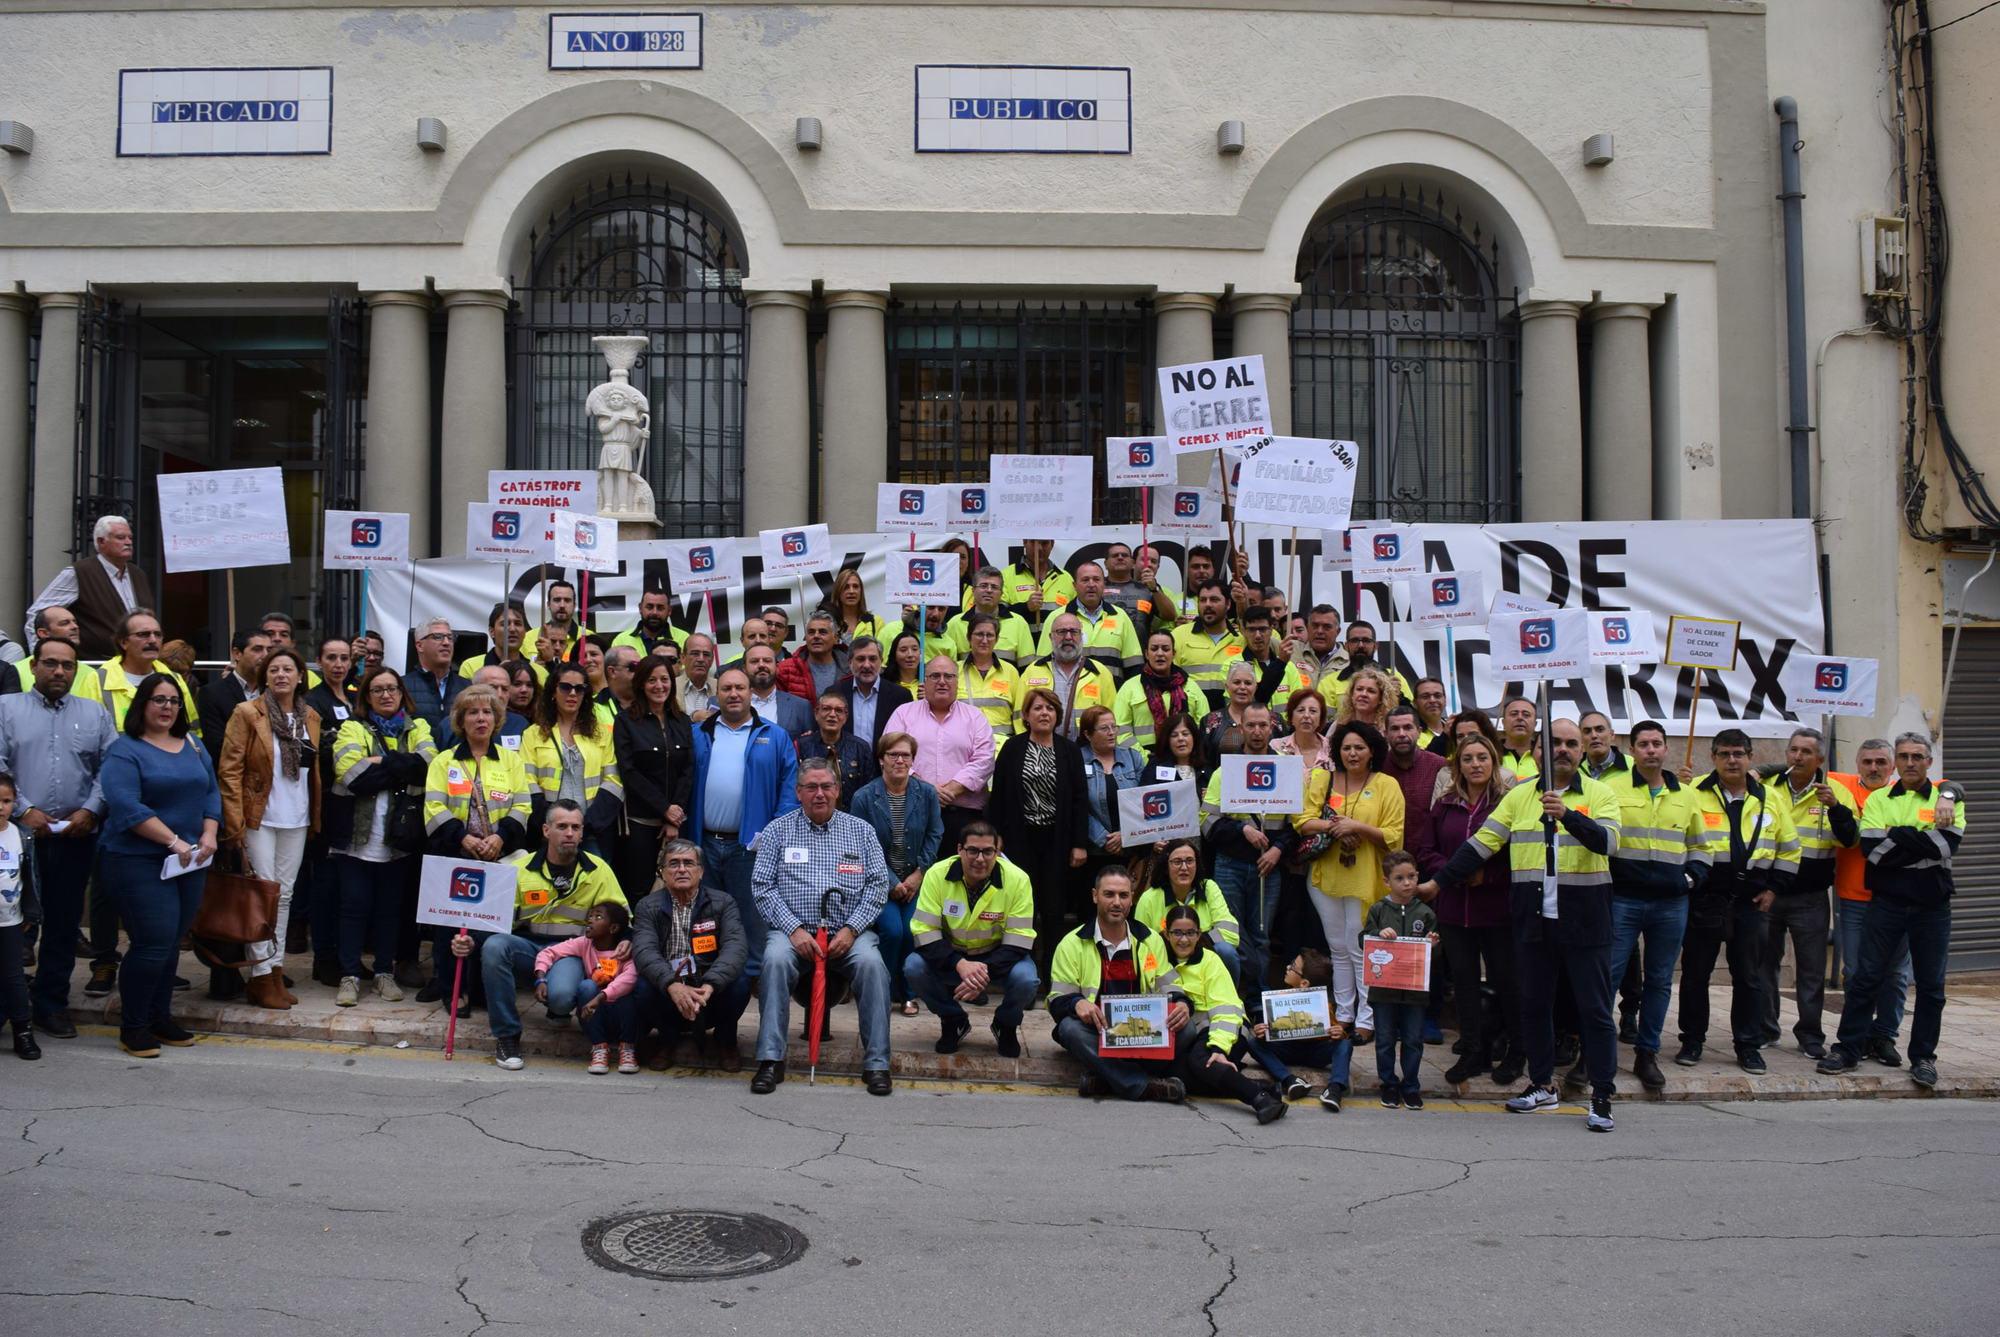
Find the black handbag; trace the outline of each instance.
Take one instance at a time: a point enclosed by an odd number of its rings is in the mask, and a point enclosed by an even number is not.
[[[417,794],[403,789],[392,794],[385,817],[384,841],[390,848],[406,854],[422,853],[428,846],[428,837],[423,812],[423,799]]]

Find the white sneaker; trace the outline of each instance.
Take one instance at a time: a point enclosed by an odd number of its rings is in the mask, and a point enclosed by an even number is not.
[[[375,991],[379,999],[386,1002],[399,1002],[404,1000],[404,991],[396,982],[391,974],[378,973],[374,979]]]
[[[1510,1112],[1531,1112],[1554,1111],[1559,1107],[1560,1097],[1555,1089],[1531,1084],[1518,1095],[1508,1100],[1505,1107]]]
[[[353,1007],[358,1005],[360,982],[357,976],[343,976],[340,980],[335,1000],[338,1007]]]
[[[1613,1131],[1615,1125],[1609,1097],[1593,1096],[1590,1101],[1585,1123],[1590,1131],[1607,1133]]]
[[[495,1037],[495,1052],[494,1063],[500,1068],[511,1071],[519,1070],[525,1066],[520,1050],[520,1041],[518,1036]]]

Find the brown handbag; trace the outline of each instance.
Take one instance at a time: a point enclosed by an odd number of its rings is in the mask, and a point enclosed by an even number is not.
[[[279,883],[252,875],[239,848],[232,861],[236,867],[225,870],[220,855],[204,883],[203,898],[189,936],[208,949],[199,953],[212,967],[226,969],[250,965],[241,947],[271,940],[275,933],[280,893]],[[242,961],[207,961],[210,956],[244,956]]]

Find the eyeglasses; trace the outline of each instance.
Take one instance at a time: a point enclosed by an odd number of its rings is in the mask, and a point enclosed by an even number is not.
[[[969,858],[993,858],[998,856],[998,848],[988,847],[976,847],[962,846],[960,851],[963,856]]]
[[[181,699],[177,693],[172,695],[156,695],[148,698],[148,705],[163,705],[177,707],[181,706]]]
[[[449,632],[433,632],[418,638],[421,641],[429,642],[432,641],[447,641],[453,639],[453,634]]]
[[[1200,936],[1201,930],[1181,928],[1183,929],[1166,929],[1166,935],[1175,939],[1188,938],[1195,938]]]
[[[586,689],[586,685],[572,682],[557,683],[555,690],[564,694],[582,694]]]

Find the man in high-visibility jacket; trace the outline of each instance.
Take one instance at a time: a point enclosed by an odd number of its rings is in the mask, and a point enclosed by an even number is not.
[[[1075,575],[1076,597],[1058,615],[1076,617],[1082,630],[1083,653],[1095,664],[1108,669],[1117,680],[1137,671],[1141,662],[1141,648],[1135,624],[1129,615],[1105,599],[1106,583],[1103,568],[1093,561],[1080,564]],[[1045,658],[1052,653],[1052,633],[1057,617],[1048,617],[1043,624],[1037,651]]]
[[[1099,1053],[1102,1033],[1107,1027],[1103,1000],[1109,996],[1167,995],[1167,1035],[1176,1036],[1190,1015],[1185,999],[1174,999],[1178,978],[1163,938],[1130,918],[1136,898],[1130,874],[1119,864],[1107,864],[1096,872],[1092,894],[1096,914],[1058,943],[1052,960],[1048,1007],[1055,1022],[1055,1039],[1086,1069],[1078,1094],[1096,1099],[1108,1094],[1124,1099],[1181,1103],[1185,1098],[1185,1084],[1172,1075],[1172,1059],[1138,1060],[1105,1058]]]
[[[1584,738],[1585,754],[1581,769],[1591,778],[1605,781],[1624,797],[1624,792],[1616,781],[1630,771],[1631,762],[1617,746],[1609,716],[1593,709],[1579,715],[1576,720]],[[1613,976],[1618,993],[1619,1038],[1621,1043],[1638,1044],[1637,1017],[1640,1011],[1644,962],[1639,945],[1631,949],[1623,974]],[[1581,1074],[1581,1065],[1571,1071]]]
[[[1500,760],[1500,770],[1515,782],[1536,779],[1540,774],[1540,763],[1537,756],[1538,710],[1536,704],[1526,696],[1509,696],[1503,703],[1499,721],[1503,736],[1503,754]]]
[[[1016,666],[1029,661],[1034,654],[1034,637],[1025,619],[1002,602],[1002,575],[997,569],[983,566],[975,576],[970,593],[972,603],[946,623],[945,631],[950,640],[949,651],[954,657],[963,658],[969,647],[969,619],[975,613],[984,613],[995,619],[998,629],[995,653],[1001,660]]]
[[[1858,845],[1835,851],[1836,935],[1844,990],[1851,981],[1859,965],[1867,907],[1873,897],[1866,883],[1867,858]],[[1904,1064],[1895,1042],[1900,1029],[1912,983],[1911,963],[1907,943],[1876,993],[1876,1024],[1870,1028],[1870,1049],[1861,1056],[1896,1069]],[[1853,798],[1857,812],[1863,811],[1871,794],[1896,782],[1891,742],[1882,736],[1864,739],[1855,750],[1854,773],[1832,773],[1829,778]]]
[[[1003,598],[1007,605],[1020,611],[1032,626],[1039,627],[1046,617],[1068,605],[1076,599],[1077,589],[1071,576],[1051,560],[1053,542],[1048,539],[1024,539],[1023,543],[1024,561],[1017,565],[1011,564],[1002,572]]]
[[[578,657],[579,643],[590,630],[576,619],[578,600],[576,587],[566,579],[557,579],[547,584],[545,599],[545,623],[529,629],[527,645],[537,647],[545,631],[556,640],[556,657],[561,660],[574,660]]]
[[[1965,805],[1954,784],[1934,785],[1927,776],[1933,755],[1928,737],[1908,731],[1895,737],[1893,755],[1898,782],[1871,795],[1861,813],[1860,846],[1867,856],[1869,901],[1860,960],[1848,989],[1836,1043],[1819,1066],[1819,1072],[1843,1072],[1854,1068],[1876,1032],[1876,997],[1906,943],[1912,959],[1916,991],[1909,1046],[1911,1081],[1927,1089],[1937,1085],[1936,1049],[1944,1006],[1951,908],[1955,887],[1952,866],[1967,827]]]
[[[1274,629],[1273,616],[1269,608],[1261,603],[1253,603],[1245,609],[1240,622],[1243,639],[1242,661],[1251,665],[1259,675],[1254,699],[1270,705],[1275,719],[1281,721],[1286,718],[1286,707],[1293,693],[1306,690],[1308,683],[1298,664],[1283,654],[1281,645],[1273,642]]]
[[[1083,626],[1072,610],[1067,610],[1049,622],[1050,650],[1046,657],[1021,669],[1015,690],[1013,732],[1021,732],[1025,727],[1020,715],[1028,693],[1038,687],[1051,692],[1066,705],[1058,722],[1058,732],[1073,739],[1077,737],[1077,720],[1092,706],[1114,707],[1118,690],[1111,671],[1102,665],[1089,662],[1083,654]]]
[[[1631,961],[1638,959],[1643,939],[1643,980],[1635,1030],[1633,1073],[1648,1091],[1662,1090],[1666,1083],[1657,1061],[1677,961],[1686,931],[1691,880],[1699,875],[1704,838],[1694,790],[1665,767],[1668,745],[1664,726],[1649,719],[1634,725],[1630,734],[1631,764],[1600,777],[1620,801],[1619,847],[1609,862],[1613,880],[1610,976],[1622,984]]]
[[[1227,587],[1218,579],[1209,579],[1199,588],[1196,619],[1173,628],[1174,663],[1186,672],[1191,683],[1202,691],[1209,700],[1223,700],[1227,671],[1243,653],[1243,638],[1229,624]]]
[[[991,1025],[1001,1057],[1020,1057],[1019,1027],[1040,983],[1032,954],[1035,942],[1033,883],[1025,871],[1001,856],[1001,838],[991,823],[976,819],[960,833],[957,857],[937,862],[924,874],[911,918],[914,949],[902,965],[910,993],[923,1000],[940,1020],[941,1034],[934,1047],[939,1054],[955,1053],[971,1028],[964,1006],[997,989],[1002,996]]]
[[[1825,1036],[1822,1025],[1827,951],[1831,925],[1829,894],[1834,879],[1836,851],[1859,843],[1859,810],[1846,788],[1833,786],[1825,771],[1824,735],[1815,728],[1794,729],[1787,745],[1787,768],[1766,780],[1766,791],[1774,803],[1788,808],[1800,845],[1799,871],[1789,887],[1780,889],[1769,912],[1768,931],[1762,962],[1760,1041],[1768,1046],[1779,1041],[1780,968],[1789,936],[1793,955],[1798,1019],[1793,1032],[1803,1055],[1816,1060],[1825,1056]]]
[[[1738,1064],[1753,1076],[1768,1070],[1761,1054],[1763,960],[1770,906],[1798,873],[1799,844],[1788,804],[1758,780],[1750,768],[1750,739],[1739,729],[1724,729],[1711,740],[1712,773],[1695,783],[1697,811],[1702,823],[1701,885],[1691,896],[1688,931],[1684,942],[1679,1007],[1680,1050],[1674,1061],[1690,1067],[1702,1057],[1709,1018],[1709,983],[1718,953],[1725,953],[1732,981],[1730,1027]]]
[[[157,658],[163,642],[160,620],[148,609],[140,608],[129,611],[119,623],[116,642],[120,656],[106,661],[93,671],[98,680],[98,698],[112,715],[114,727],[122,733],[140,682],[150,673],[164,674],[178,685],[183,699],[183,714],[198,742],[202,737],[196,701],[186,682],[165,661]],[[72,692],[86,699],[89,694]]]
[[[1529,1086],[1506,1104],[1511,1112],[1534,1112],[1559,1108],[1560,1096],[1554,1084],[1553,1003],[1559,973],[1566,971],[1579,1017],[1592,1092],[1586,1124],[1593,1131],[1611,1132],[1617,1041],[1612,1012],[1609,949],[1612,935],[1610,858],[1620,848],[1620,801],[1606,785],[1581,774],[1582,735],[1573,721],[1558,720],[1552,728],[1553,752],[1547,785],[1515,784],[1479,830],[1454,853],[1435,879],[1419,887],[1419,896],[1431,901],[1442,885],[1463,885],[1487,858],[1506,849],[1511,869],[1510,908],[1516,951],[1521,1029],[1528,1056]]]

